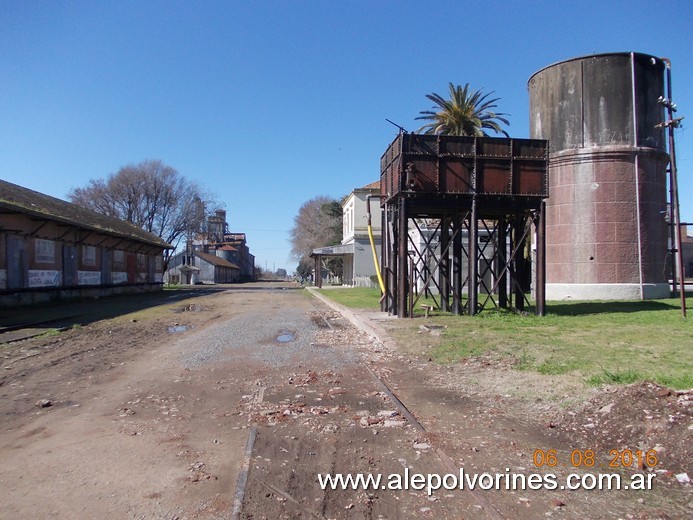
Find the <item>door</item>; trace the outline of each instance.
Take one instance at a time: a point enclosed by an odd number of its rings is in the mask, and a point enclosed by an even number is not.
[[[27,281],[27,275],[28,265],[26,241],[23,238],[10,235],[7,238],[7,285],[8,289],[16,289],[26,287]]]
[[[101,252],[101,283],[105,285],[110,285],[112,282],[112,252],[104,247]]]
[[[133,284],[137,282],[137,258],[135,254],[126,254],[126,265],[128,281],[129,284]]]
[[[77,250],[77,246],[64,244],[63,247],[63,282],[64,286],[74,286],[78,285],[78,279]]]

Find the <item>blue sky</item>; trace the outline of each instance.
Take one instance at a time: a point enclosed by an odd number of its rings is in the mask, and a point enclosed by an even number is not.
[[[676,137],[683,221],[693,221],[693,136],[685,123],[693,124],[693,8],[692,0],[648,1],[635,0],[566,2],[554,1],[233,1],[58,1],[0,0],[0,178],[63,199],[71,189],[145,159],[159,159],[215,194],[225,204],[231,230],[246,233],[258,266],[293,270],[296,263],[289,259],[289,232],[300,205],[319,194],[340,198],[355,188],[379,179],[379,158],[398,131],[384,119],[388,118],[413,131],[421,125],[413,118],[432,105],[424,96],[432,92],[446,94],[448,81],[496,92],[500,110],[510,114],[510,136],[529,137],[528,77],[554,62],[595,53],[636,51],[672,59],[673,97],[686,121]]]

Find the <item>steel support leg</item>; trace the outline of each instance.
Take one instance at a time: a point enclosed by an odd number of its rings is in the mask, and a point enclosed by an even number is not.
[[[452,276],[453,280],[453,303],[452,310],[453,314],[458,315],[462,314],[462,301],[461,297],[462,293],[462,243],[461,239],[462,231],[462,219],[460,215],[455,215],[453,222],[453,246],[452,250],[453,256],[453,271]]]
[[[507,241],[507,221],[505,217],[501,217],[498,222],[498,245],[496,271],[498,274],[499,279],[498,286],[499,308],[508,308],[508,302],[507,283],[508,279],[506,270],[507,260],[509,255]]]
[[[398,259],[397,264],[398,273],[397,296],[397,315],[405,318],[408,314],[407,304],[408,282],[408,227],[407,200],[401,197],[399,201],[397,238]]]
[[[536,251],[536,314],[540,316],[545,316],[545,294],[546,272],[546,239],[545,241],[546,225],[545,215],[546,207],[545,202],[542,202],[536,221],[536,234],[537,238]]]
[[[472,201],[472,206],[470,215],[468,251],[469,260],[468,265],[468,314],[471,316],[477,314],[478,300],[478,287],[479,283],[478,276],[478,230],[477,207],[477,200],[475,196]]]
[[[524,228],[525,222],[521,215],[517,214],[514,217],[514,232],[517,250],[513,260],[515,276],[514,290],[514,306],[520,312],[524,310],[524,286],[526,277],[525,268],[524,250],[525,246],[525,241],[522,237],[524,232]]]
[[[441,257],[439,267],[439,282],[441,302],[441,311],[446,312],[450,310],[449,300],[450,292],[450,277],[449,254],[448,248],[449,242],[449,225],[450,221],[448,216],[444,215],[441,219],[441,232],[440,239]]]

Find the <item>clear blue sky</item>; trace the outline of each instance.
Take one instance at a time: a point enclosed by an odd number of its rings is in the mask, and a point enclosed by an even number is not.
[[[214,193],[225,204],[231,230],[245,233],[259,266],[294,270],[288,239],[294,216],[305,201],[321,194],[338,198],[379,178],[379,158],[398,130],[385,121],[386,117],[413,131],[421,125],[413,118],[432,105],[424,96],[430,92],[445,93],[449,81],[495,92],[502,112],[510,113],[510,136],[529,137],[528,78],[536,71],[555,62],[593,53],[636,51],[672,59],[673,97],[687,123],[693,126],[693,8],[692,0],[654,1],[401,1],[58,1],[0,0],[0,178],[63,199],[71,189],[145,159],[159,159]],[[693,222],[693,134],[685,128],[676,133],[682,219]]]

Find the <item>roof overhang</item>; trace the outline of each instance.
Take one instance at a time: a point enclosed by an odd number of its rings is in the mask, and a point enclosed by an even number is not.
[[[350,254],[354,255],[354,245],[352,242],[351,244],[330,246],[323,247],[314,249],[309,256],[311,257],[322,256],[342,256]]]

